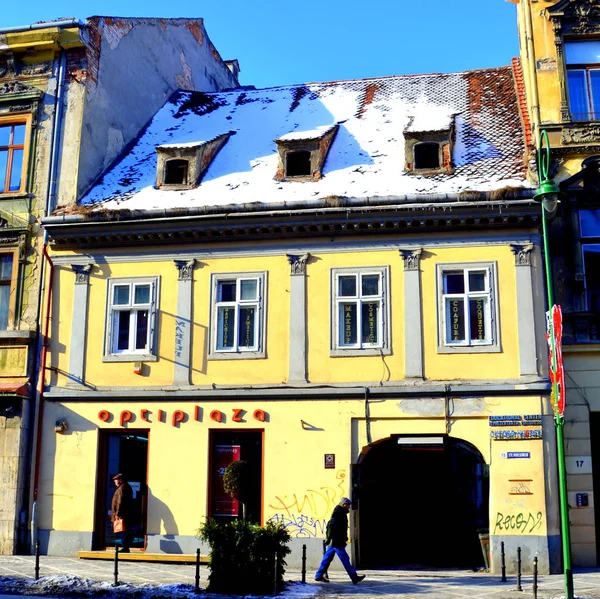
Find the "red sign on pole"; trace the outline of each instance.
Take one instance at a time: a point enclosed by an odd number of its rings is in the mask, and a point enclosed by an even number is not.
[[[565,389],[564,370],[562,354],[562,314],[561,307],[557,305],[553,305],[551,311],[546,313],[547,321],[547,334],[546,336],[549,347],[550,380],[552,384],[552,389],[551,400],[554,412],[556,417],[563,417],[565,405]]]
[[[240,445],[216,445],[215,450],[213,468],[214,466],[213,489],[213,516],[238,516],[238,501],[225,492],[223,482],[223,477],[226,469],[232,462],[240,460]]]

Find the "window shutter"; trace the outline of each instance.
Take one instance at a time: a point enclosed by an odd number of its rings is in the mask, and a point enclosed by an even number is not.
[[[386,295],[387,288],[387,284],[386,271],[384,268],[381,272],[381,311],[381,333],[382,337],[380,342],[382,349],[387,347],[387,294]]]
[[[155,339],[155,335],[156,315],[157,311],[156,306],[156,302],[157,286],[156,281],[151,281],[151,291],[150,295],[151,299],[149,319],[150,321],[149,325],[150,327],[149,350],[150,353],[153,354],[157,353],[157,340]]]
[[[106,324],[105,347],[105,355],[113,353],[114,349],[114,333],[113,329],[114,325],[114,316],[112,306],[113,292],[113,288],[112,284],[109,284],[108,294],[107,301],[107,320]]]
[[[496,319],[495,290],[493,274],[493,270],[492,266],[488,266],[487,269],[488,284],[489,294],[490,318],[490,342],[495,344],[497,335],[496,332]]]

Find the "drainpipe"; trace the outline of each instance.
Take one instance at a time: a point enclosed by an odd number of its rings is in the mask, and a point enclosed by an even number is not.
[[[42,23],[36,23],[31,25],[0,28],[0,35],[10,33],[15,33],[27,31],[60,27],[58,28],[77,27],[84,27],[84,24],[78,19],[67,19],[58,21]]]
[[[57,88],[54,105],[54,115],[49,173],[49,182],[47,196],[45,216],[49,216],[54,208],[56,197],[58,164],[60,143],[62,136],[62,126],[65,76],[66,66],[66,54],[63,48],[60,52],[57,80]]]
[[[370,415],[369,398],[370,390],[367,386],[364,389],[365,413],[366,434],[367,440],[367,444],[371,445],[372,441],[371,428]]]
[[[49,337],[49,331],[51,315],[51,306],[54,272],[54,265],[48,253],[46,239],[44,239],[43,253],[44,263],[48,263],[48,283],[46,289],[46,303],[44,317],[44,329],[40,339],[41,349],[39,353],[38,372],[40,372],[38,383],[38,400],[36,404],[35,423],[34,428],[35,444],[33,458],[34,464],[32,489],[33,493],[30,527],[30,552],[34,549],[37,538],[37,506],[39,483],[43,426],[44,388],[46,377],[46,368]],[[40,297],[40,305],[44,298]],[[42,275],[44,276],[44,267]]]
[[[533,28],[531,0],[523,0],[523,6],[525,26],[525,38],[527,65],[527,70],[529,77],[529,87],[531,95],[531,101],[533,130],[534,138],[539,132],[540,121],[541,123],[538,89],[535,50],[533,34]]]
[[[37,537],[37,504],[39,481],[40,456],[42,432],[44,387],[52,289],[54,272],[54,266],[47,251],[48,233],[44,230],[43,239],[43,256],[40,275],[41,279],[38,297],[37,322],[40,323],[42,315],[42,307],[45,293],[47,297],[44,330],[41,334],[38,326],[37,348],[36,355],[38,359],[35,372],[38,378],[33,385],[34,394],[39,387],[33,419],[33,437],[31,453],[33,462],[33,479],[30,490],[30,554],[34,550]],[[54,117],[52,127],[49,162],[48,181],[44,215],[48,216],[53,208],[56,195],[58,162],[62,125],[65,75],[66,71],[66,52],[61,47],[57,70],[57,79],[54,103]],[[77,20],[55,22],[52,26],[65,26],[82,24]],[[46,273],[48,276],[48,287],[45,286]],[[46,262],[49,266],[49,272],[46,271]]]

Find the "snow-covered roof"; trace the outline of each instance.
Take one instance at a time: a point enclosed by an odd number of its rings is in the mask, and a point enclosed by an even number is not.
[[[324,125],[312,130],[302,131],[297,130],[280,136],[276,141],[284,142],[289,141],[315,140],[323,137],[338,125],[334,124],[331,124],[329,125]]]
[[[179,92],[162,107],[137,142],[82,200],[85,204],[102,202],[105,209],[159,209],[238,204],[254,202],[269,203],[340,196],[352,198],[430,193],[484,192],[510,186],[528,188],[524,158],[525,145],[512,68],[504,67],[458,73],[392,77],[288,86],[257,90],[241,90],[219,93]],[[198,188],[187,190],[156,190],[156,147],[194,145],[200,140],[213,139],[224,131],[236,131],[210,164]],[[307,134],[320,136],[335,123],[339,127],[326,159],[321,180],[304,182],[274,180],[278,165],[277,140],[308,139]],[[405,132],[447,130],[454,122],[452,168],[450,173],[425,176],[405,172]]]

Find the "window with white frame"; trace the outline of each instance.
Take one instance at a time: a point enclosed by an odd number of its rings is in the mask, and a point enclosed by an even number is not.
[[[254,358],[265,357],[264,348],[264,289],[266,277],[265,273],[236,273],[234,274],[213,275],[213,316],[211,353],[209,357],[213,359],[244,358]]]
[[[332,333],[332,355],[360,355],[379,354],[388,349],[387,312],[387,286],[388,272],[386,267],[369,267],[352,269],[333,269],[332,274],[332,321],[334,325]]]
[[[151,278],[115,279],[109,281],[108,301],[107,336],[107,348],[105,359],[112,356],[117,359],[148,360],[155,356],[154,347],[155,343],[154,334],[155,329],[158,277]]]
[[[438,265],[438,275],[440,326],[438,350],[443,351],[499,351],[497,324],[497,309],[495,277],[495,264]]]

